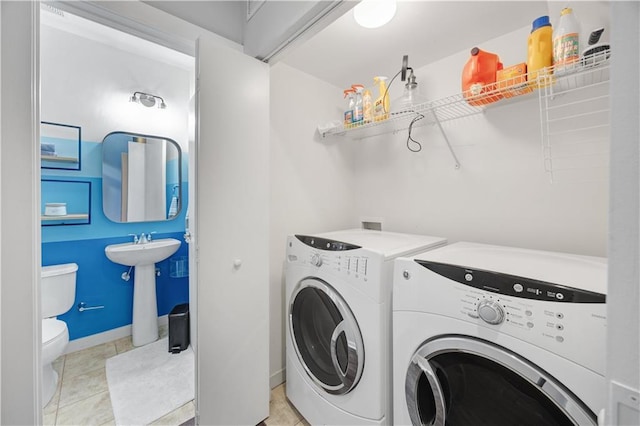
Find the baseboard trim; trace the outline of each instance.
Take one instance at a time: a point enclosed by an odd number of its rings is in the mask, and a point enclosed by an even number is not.
[[[128,325],[92,335],[70,341],[64,353],[67,354],[116,340],[131,335],[132,325]],[[168,315],[165,315],[158,317],[158,323],[159,327],[168,325]]]
[[[286,370],[287,369],[283,368],[278,371],[277,371],[270,376],[270,388],[272,389],[276,387],[285,382],[286,378]]]

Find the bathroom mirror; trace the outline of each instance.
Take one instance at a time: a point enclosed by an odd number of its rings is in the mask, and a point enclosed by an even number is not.
[[[182,206],[181,157],[181,150],[178,144],[172,139],[161,137],[117,131],[109,134],[103,139],[102,148],[103,212],[109,220],[120,223],[158,221],[170,220],[179,214]]]

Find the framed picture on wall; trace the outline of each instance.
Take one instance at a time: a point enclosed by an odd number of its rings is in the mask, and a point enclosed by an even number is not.
[[[41,153],[41,168],[46,169],[81,170],[81,128],[77,126],[42,121],[41,124],[40,141]]]
[[[91,182],[87,181],[41,179],[41,226],[78,225],[87,225],[91,223]]]

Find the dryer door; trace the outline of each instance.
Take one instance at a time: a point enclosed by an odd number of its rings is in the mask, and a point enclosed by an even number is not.
[[[473,338],[456,336],[439,338],[423,344],[413,357],[409,366],[405,383],[405,395],[408,409],[413,425],[506,425],[538,426],[543,425],[597,425],[595,416],[576,396],[538,367],[514,353],[488,342]]]
[[[331,394],[346,394],[356,386],[362,374],[364,362],[364,351],[361,333],[355,318],[345,301],[327,282],[317,278],[307,278],[298,283],[292,295],[289,307],[289,331],[299,360],[309,376],[320,389]]]

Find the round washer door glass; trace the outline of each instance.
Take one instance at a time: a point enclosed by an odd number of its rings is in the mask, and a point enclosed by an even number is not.
[[[463,425],[528,426],[551,425],[596,425],[595,416],[574,395],[537,367],[517,355],[490,343],[471,338],[445,337],[424,344],[414,355],[409,366],[405,383],[405,395],[410,417],[414,425],[439,425],[458,426]]]
[[[357,384],[361,376],[364,362],[364,352],[361,334],[355,318],[343,298],[326,282],[317,278],[309,278],[301,281],[293,292],[289,308],[289,322],[292,341],[299,359],[309,376],[315,384],[325,391],[332,394],[345,394],[352,390]]]

